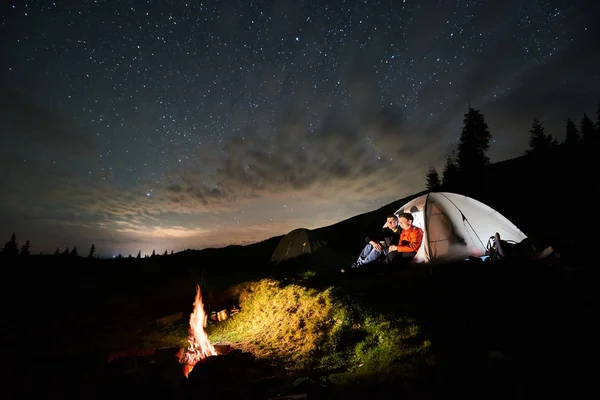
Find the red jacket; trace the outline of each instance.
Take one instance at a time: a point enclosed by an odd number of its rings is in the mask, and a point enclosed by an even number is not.
[[[399,242],[397,251],[400,252],[417,252],[417,251],[421,245],[423,237],[423,231],[420,227],[412,226],[410,228],[402,230]]]

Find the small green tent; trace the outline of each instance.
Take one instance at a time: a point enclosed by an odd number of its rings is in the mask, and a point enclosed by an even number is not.
[[[274,251],[271,258],[271,263],[278,265],[292,261],[297,262],[305,262],[310,266],[338,265],[345,262],[339,255],[335,253],[323,238],[314,231],[304,228],[298,228],[283,236]]]

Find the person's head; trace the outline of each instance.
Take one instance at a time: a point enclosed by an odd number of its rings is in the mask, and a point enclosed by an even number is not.
[[[386,217],[387,221],[387,227],[393,230],[397,229],[398,225],[398,217],[394,214],[390,214]]]
[[[398,216],[399,218],[399,224],[402,229],[407,229],[411,227],[413,223],[414,219],[413,215],[410,213],[403,213]]]

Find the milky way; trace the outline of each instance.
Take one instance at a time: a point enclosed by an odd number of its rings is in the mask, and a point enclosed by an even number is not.
[[[3,1],[0,27],[1,65],[0,155],[2,195],[0,199],[0,240],[6,241],[14,231],[20,243],[30,239],[33,254],[76,246],[84,254],[93,242],[102,256],[135,254],[250,243],[283,234],[297,227],[323,227],[423,190],[429,165],[441,169],[457,143],[464,114],[470,106],[483,112],[493,138],[488,156],[494,162],[524,154],[533,117],[541,118],[547,132],[562,141],[567,117],[579,123],[584,113],[594,118],[600,97],[598,1],[299,1],[223,1],[219,2],[137,1],[79,1]]]

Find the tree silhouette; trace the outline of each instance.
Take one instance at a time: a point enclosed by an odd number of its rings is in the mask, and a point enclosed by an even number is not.
[[[136,257],[137,259],[141,259],[141,250],[139,250],[137,256]]]
[[[65,256],[69,256],[70,254],[70,252],[68,246],[67,246],[63,252],[62,255]]]
[[[543,126],[543,122],[538,119],[534,117],[531,129],[529,130],[530,134],[529,143],[530,148],[525,152],[528,154],[542,154],[546,153],[556,146],[558,143],[554,140],[550,134],[546,134]]]
[[[486,155],[491,138],[487,123],[485,122],[484,115],[478,110],[476,110],[469,106],[468,112],[464,116],[462,132],[459,141],[456,162],[459,171],[463,174],[468,173],[470,174],[480,172],[482,168],[489,164],[489,159]]]
[[[54,254],[55,256],[59,256],[60,254],[60,252],[59,247],[57,247]]]
[[[427,190],[432,191],[440,191],[441,189],[441,184],[440,177],[436,169],[431,165],[430,164],[428,172],[426,176],[426,184]]]
[[[600,135],[600,101],[598,104],[597,113],[597,117],[596,128],[598,132],[598,135]]]
[[[459,181],[459,172],[454,157],[448,157],[448,158],[444,167],[442,178],[442,187],[444,190],[451,191],[457,189]]]
[[[4,247],[0,251],[0,255],[7,258],[13,258],[18,256],[19,250],[19,246],[17,242],[15,233],[13,233],[9,241],[5,243]]]
[[[154,251],[153,249],[151,256],[152,257],[156,257],[155,249]]]
[[[20,251],[19,256],[29,256],[30,254],[30,241],[26,239],[26,243],[22,246]]]
[[[576,126],[574,122],[569,118],[566,123],[566,134],[565,138],[564,143],[566,146],[571,147],[575,146],[579,141],[580,137],[579,138],[579,133]]]
[[[165,252],[164,251],[163,256],[167,256],[168,255],[168,251],[166,249]]]
[[[591,143],[595,141],[596,133],[594,124],[592,120],[588,117],[585,112],[581,121],[581,125],[580,132],[581,130],[582,140],[586,143]]]
[[[70,256],[75,257],[79,256],[78,255],[78,252],[76,247],[75,245],[70,253]]]
[[[93,258],[93,256],[96,250],[96,248],[94,244],[92,244],[89,251],[88,258]]]

